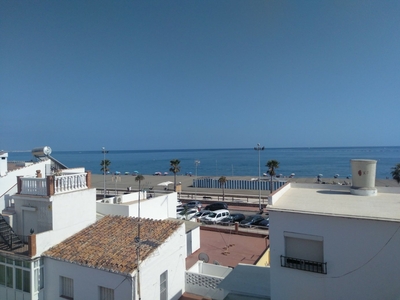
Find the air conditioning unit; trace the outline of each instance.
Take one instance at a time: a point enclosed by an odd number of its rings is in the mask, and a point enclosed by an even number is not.
[[[117,196],[116,199],[115,198],[117,204],[121,204],[122,202],[122,196]]]

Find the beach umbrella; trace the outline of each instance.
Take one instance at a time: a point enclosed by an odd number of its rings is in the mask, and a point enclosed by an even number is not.
[[[334,177],[334,178],[338,178],[339,176],[339,174],[335,174]]]
[[[323,174],[319,174],[318,177],[323,177]]]
[[[291,176],[295,176],[295,173],[291,173]]]

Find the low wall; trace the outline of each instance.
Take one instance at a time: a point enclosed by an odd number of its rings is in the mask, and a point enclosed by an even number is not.
[[[270,185],[271,187],[271,182],[266,180],[262,180],[260,181],[256,180],[252,180],[228,179],[224,185],[224,189],[232,189],[255,190],[271,190]],[[223,188],[218,180],[219,179],[211,178],[201,178],[197,179],[193,179],[193,186],[201,188]],[[272,182],[273,190],[278,189],[286,183],[286,181],[275,180]]]

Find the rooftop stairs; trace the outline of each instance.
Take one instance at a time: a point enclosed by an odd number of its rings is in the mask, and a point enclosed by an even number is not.
[[[0,236],[9,250],[14,250],[23,247],[24,245],[20,238],[15,233],[11,226],[10,226],[1,214],[0,215]]]

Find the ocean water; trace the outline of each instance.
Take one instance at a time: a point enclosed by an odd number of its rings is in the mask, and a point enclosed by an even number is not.
[[[110,163],[110,172],[118,171],[122,173],[137,171],[142,174],[154,174],[154,172],[169,172],[171,159],[180,159],[181,174],[191,173],[196,175],[195,159],[200,161],[197,170],[197,176],[258,176],[259,152],[251,148],[245,149],[211,149],[189,150],[110,150],[105,154]],[[391,178],[391,168],[400,162],[400,147],[341,147],[333,148],[328,148],[273,148],[260,151],[260,160],[261,174],[267,171],[266,162],[273,159],[278,161],[280,166],[276,173],[288,176],[292,173],[297,177],[315,177],[320,173],[325,177],[332,177],[337,173],[341,179],[351,175],[350,159],[372,159],[377,160],[377,178]],[[101,149],[97,151],[53,151],[51,155],[70,168],[77,167],[83,167],[95,174],[101,174],[101,163],[104,154]],[[9,152],[8,161],[35,160],[30,152]]]

